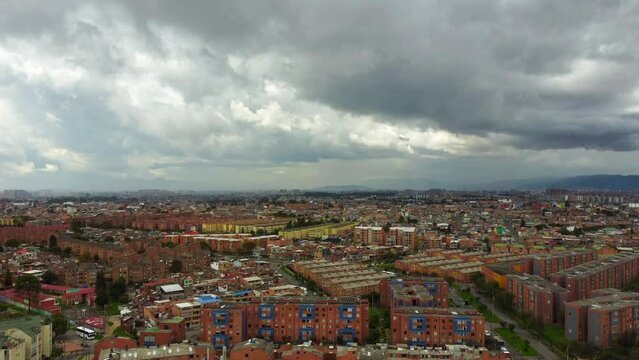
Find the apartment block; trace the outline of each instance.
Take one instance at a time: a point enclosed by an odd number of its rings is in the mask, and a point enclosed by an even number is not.
[[[204,342],[211,343],[215,349],[221,349],[226,346],[227,348],[244,340],[248,339],[246,332],[247,328],[246,319],[246,303],[219,303],[210,308],[206,308],[202,310],[200,324],[200,340]]]
[[[332,296],[356,296],[379,292],[379,281],[390,278],[390,274],[369,269],[366,265],[347,261],[331,262],[324,260],[299,261],[292,265],[292,269],[301,276],[311,280],[318,284],[324,292]]]
[[[397,245],[412,248],[417,248],[419,244],[417,237],[417,232],[415,227],[390,227],[387,233],[382,227],[376,226],[356,226],[354,229],[354,240],[359,243],[368,245],[370,244],[392,246]]]
[[[37,360],[45,358],[50,358],[52,354],[52,343],[53,335],[51,323],[39,316],[22,316],[22,317],[0,320],[0,339],[5,339],[9,342],[7,347],[3,346],[0,352],[5,358],[14,359],[22,359]]]
[[[594,251],[572,251],[570,252],[563,252],[559,253],[543,254],[527,257],[522,260],[522,272],[524,273],[546,277],[551,274],[562,270],[571,268],[597,259],[597,253]]]
[[[375,244],[380,245],[385,243],[386,235],[381,226],[354,226],[354,232],[353,237],[355,242],[366,245]]]
[[[563,322],[564,307],[568,294],[568,290],[560,287],[545,279],[534,275],[529,275],[523,276],[510,274],[506,276],[507,280],[506,290],[513,295],[513,301],[516,309],[521,312],[530,315],[538,321],[544,324],[551,324]]]
[[[610,345],[615,339],[624,334],[639,330],[639,293],[622,292],[615,289],[604,289],[593,292],[593,298],[566,303],[565,330],[565,335],[568,340],[583,342],[590,342],[596,346],[603,347]]]
[[[286,229],[278,231],[278,235],[284,238],[291,239],[318,238],[334,235],[338,235],[353,230],[356,224],[352,223],[327,223],[329,224],[324,224],[305,227],[290,229]]]
[[[368,336],[369,305],[367,300],[353,297],[331,298],[306,298],[294,297],[286,298],[285,297],[254,299],[247,303],[221,303],[202,311],[200,340],[213,343],[214,347],[230,346],[251,338],[261,338],[276,342],[300,342],[307,341],[332,342],[343,341],[363,343]]]
[[[569,290],[568,297],[568,301],[584,300],[590,298],[593,290],[608,288],[620,288],[631,281],[639,275],[639,254],[633,253],[618,253],[620,254],[603,259],[593,261],[554,273],[549,276],[549,280],[560,286]]]
[[[410,307],[448,307],[448,284],[443,278],[423,278],[417,279],[411,278],[409,279],[385,279],[380,282],[380,298],[381,306],[391,309]]]
[[[405,344],[419,346],[440,346],[446,344],[466,344],[483,346],[485,339],[485,318],[475,310],[465,309],[435,308],[424,308],[410,307],[395,310],[391,312],[390,344]]]

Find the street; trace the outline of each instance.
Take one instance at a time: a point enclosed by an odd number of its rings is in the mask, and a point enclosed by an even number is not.
[[[518,326],[515,325],[514,332],[523,339],[529,341],[531,347],[533,347],[539,354],[542,359],[549,360],[560,360],[560,357],[544,344],[540,341],[532,334]],[[472,289],[472,294],[480,299],[480,301],[490,309],[496,316],[502,320],[510,323],[517,324],[515,320],[505,313],[496,307],[494,307],[489,299],[476,292],[475,289]]]

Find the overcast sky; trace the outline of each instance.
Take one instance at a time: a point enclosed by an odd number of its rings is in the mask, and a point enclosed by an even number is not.
[[[193,1],[50,1],[4,0],[0,14],[0,188],[107,190],[147,188],[229,190],[275,188],[307,188],[325,185],[359,184],[394,178],[425,178],[454,183],[601,173],[639,174],[639,1],[534,0],[398,1]]]

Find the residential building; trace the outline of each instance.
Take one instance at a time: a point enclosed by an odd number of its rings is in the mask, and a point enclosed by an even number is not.
[[[49,358],[52,354],[52,341],[53,337],[52,326],[50,321],[39,316],[22,316],[14,318],[0,320],[0,339],[4,339],[8,351],[3,351],[5,355],[10,357],[15,356],[16,359],[41,360],[43,358]]]
[[[408,307],[406,308],[396,309],[391,312],[390,339],[390,344],[404,344],[420,346],[439,346],[447,344],[466,344],[483,346],[485,339],[485,322],[484,317],[474,310],[464,309]]]
[[[311,340],[334,343],[340,341],[356,342],[363,343],[368,336],[368,326],[369,306],[367,300],[349,297],[335,298],[323,298],[277,297],[256,299],[244,304],[238,303],[219,303],[202,311],[200,340],[210,342],[217,348],[235,345],[242,341],[256,337],[279,342],[290,342]]]

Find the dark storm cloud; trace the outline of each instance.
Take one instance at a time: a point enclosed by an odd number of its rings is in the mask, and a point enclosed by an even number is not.
[[[174,2],[135,2],[132,7],[137,16],[181,27],[222,46],[225,52],[245,55],[273,51],[293,59],[293,65],[277,74],[295,85],[299,96],[348,112],[380,116],[391,122],[407,122],[425,127],[433,125],[458,133],[483,134],[493,132],[508,134],[520,139],[518,146],[528,148],[558,148],[577,147],[620,150],[636,149],[639,145],[634,140],[637,130],[632,121],[624,121],[624,107],[635,105],[639,99],[629,96],[639,85],[639,73],[633,40],[639,37],[637,2],[625,1],[405,1],[400,4],[390,2],[326,1],[315,3],[289,2],[234,2],[221,5],[198,1],[185,7]],[[578,122],[585,111],[597,116],[604,129],[607,122],[614,123],[610,130],[589,134],[590,121]],[[582,60],[594,61],[596,66],[591,72],[578,66]],[[562,90],[552,78],[571,75],[575,78],[566,80]],[[530,126],[543,133],[528,138]],[[569,122],[574,131],[568,132],[563,129],[563,122]],[[589,81],[595,82],[585,91],[579,87]]]
[[[0,117],[5,133],[0,135],[0,161],[10,173],[38,175],[69,171],[106,174],[119,179],[175,180],[185,172],[191,177],[211,175],[202,168],[248,169],[273,167],[280,171],[309,163],[324,171],[329,165],[347,174],[350,167],[335,163],[380,160],[379,164],[359,168],[376,174],[386,167],[415,172],[411,161],[448,165],[452,177],[472,161],[487,169],[500,167],[499,157],[512,156],[508,163],[532,160],[531,172],[572,159],[575,166],[609,164],[620,158],[629,171],[634,171],[630,154],[639,148],[639,51],[635,45],[639,32],[639,1],[468,0],[380,1],[188,1],[75,1],[51,2],[9,0],[0,12]],[[592,149],[596,156],[584,155],[584,149]]]

